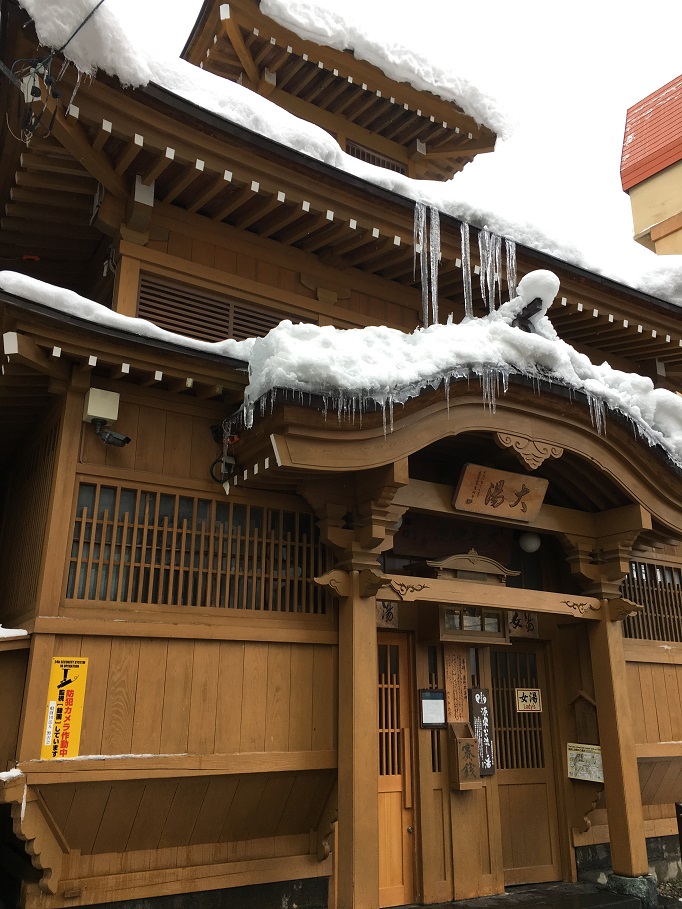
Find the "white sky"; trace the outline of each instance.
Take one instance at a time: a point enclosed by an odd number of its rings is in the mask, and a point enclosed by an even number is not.
[[[646,9],[630,0],[580,0],[559,4],[538,0],[489,0],[484,4],[447,0],[422,0],[417,4],[399,0],[291,0],[302,7],[323,7],[361,23],[368,34],[382,41],[396,41],[467,77],[498,98],[514,124],[511,134],[491,155],[481,156],[446,188],[446,194],[516,224],[525,222],[556,239],[558,246],[575,247],[587,267],[596,267],[595,254],[603,271],[625,276],[676,265],[682,269],[682,257],[666,257],[665,264],[633,242],[629,200],[620,188],[619,163],[627,107],[682,72],[679,37],[682,32],[682,2],[663,0]],[[199,0],[185,0],[169,13],[169,0],[117,0],[117,6],[128,7],[138,35],[180,52],[201,4]]]

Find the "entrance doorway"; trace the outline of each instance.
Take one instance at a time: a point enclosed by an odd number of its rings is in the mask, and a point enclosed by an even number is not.
[[[503,649],[491,649],[491,687],[493,700],[504,875],[505,884],[519,884],[562,880],[551,731],[548,712],[550,704],[543,647],[525,642]],[[525,689],[539,689],[542,697],[542,712],[517,712],[516,688]]]
[[[414,819],[411,751],[412,745],[411,735],[412,719],[411,715],[409,645],[406,635],[378,632],[378,693],[379,771],[378,788],[379,812],[379,907],[403,905],[414,901]]]

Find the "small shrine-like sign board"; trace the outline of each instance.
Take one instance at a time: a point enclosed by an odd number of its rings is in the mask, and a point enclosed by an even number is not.
[[[479,514],[510,518],[525,522],[534,520],[542,506],[549,482],[544,479],[498,470],[475,464],[466,464],[460,477],[453,501],[453,505],[456,509]]]

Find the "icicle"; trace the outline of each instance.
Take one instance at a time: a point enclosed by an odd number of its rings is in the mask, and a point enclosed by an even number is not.
[[[428,278],[429,274],[427,248],[428,242],[426,228],[426,205],[422,202],[417,202],[415,206],[414,223],[414,245],[413,264],[416,279],[416,260],[417,250],[419,250],[421,287],[422,297],[422,315],[424,328],[428,326],[428,307],[429,297]]]
[[[496,292],[499,299],[499,305],[502,305],[501,275],[501,238],[493,233],[491,236],[491,248],[490,252],[488,280],[489,284],[489,299],[492,311],[495,307]]]
[[[444,378],[444,391],[446,403],[446,407],[448,418],[450,413],[450,382],[451,376],[447,374]]]
[[[439,210],[431,206],[429,211],[430,221],[429,248],[430,281],[432,320],[434,324],[438,322],[438,275],[439,263],[441,256]]]
[[[389,396],[388,400],[389,414],[389,419],[390,431],[392,434],[394,427],[394,401],[392,396]]]
[[[470,242],[469,224],[462,222],[460,230],[461,236],[461,250],[462,264],[463,284],[465,311],[465,318],[473,318],[471,271]]]
[[[588,393],[587,396],[589,407],[592,426],[594,427],[599,435],[603,435],[606,427],[606,413],[604,401]]]
[[[506,270],[509,299],[514,299],[516,295],[517,271],[516,246],[515,241],[509,238],[505,238],[506,260]]]
[[[386,439],[387,435],[386,407],[385,401],[381,401],[380,405],[382,413],[382,417],[383,431],[384,439]]]
[[[487,295],[487,275],[489,252],[489,233],[485,228],[479,231],[478,239],[480,267],[479,275],[481,296],[485,305],[489,306]]]
[[[21,820],[24,821],[26,812],[27,800],[27,784],[25,781],[24,787],[21,806]]]

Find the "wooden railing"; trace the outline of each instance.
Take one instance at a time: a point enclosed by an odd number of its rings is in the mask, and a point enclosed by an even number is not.
[[[621,589],[623,596],[644,607],[642,612],[627,618],[624,623],[624,635],[629,638],[677,642],[682,642],[682,569],[677,567],[647,562],[631,561],[630,572],[623,582]]]
[[[313,578],[327,570],[327,551],[316,539],[313,515],[306,513],[145,489],[84,483],[80,484],[66,587],[66,600],[70,603],[95,602],[207,607],[267,613],[317,615],[326,614],[327,602],[324,590],[314,584]]]

